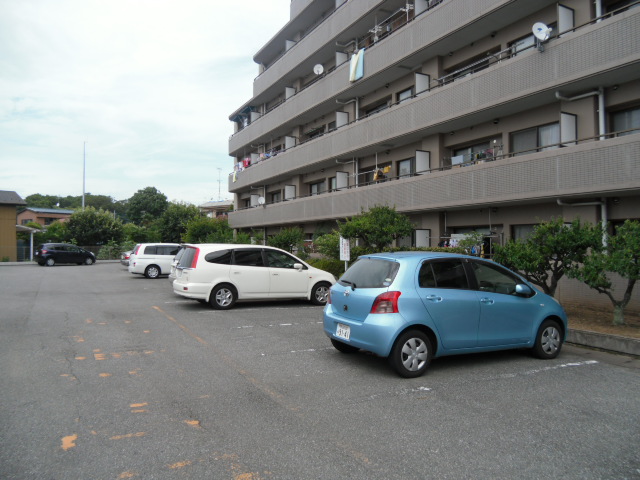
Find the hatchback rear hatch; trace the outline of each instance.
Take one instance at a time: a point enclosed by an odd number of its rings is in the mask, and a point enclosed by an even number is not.
[[[363,257],[356,261],[331,289],[331,301],[334,313],[337,317],[363,322],[371,312],[373,306],[379,296],[386,293],[396,276],[399,266],[397,262],[386,259]]]

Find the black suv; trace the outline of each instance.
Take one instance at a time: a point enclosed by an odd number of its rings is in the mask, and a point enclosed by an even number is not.
[[[95,255],[91,252],[74,245],[62,243],[46,243],[37,246],[35,253],[35,259],[40,266],[52,266],[58,263],[75,263],[79,265],[83,264],[92,265],[96,260]]]

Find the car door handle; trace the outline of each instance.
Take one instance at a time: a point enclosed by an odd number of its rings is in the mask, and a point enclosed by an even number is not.
[[[434,302],[440,302],[444,299],[442,297],[435,295],[429,295],[425,298],[428,300]]]
[[[491,305],[495,303],[493,299],[487,298],[482,298],[481,297],[480,302],[484,304]]]

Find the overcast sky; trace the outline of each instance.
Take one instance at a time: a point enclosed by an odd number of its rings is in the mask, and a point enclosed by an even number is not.
[[[228,154],[228,140],[234,129],[227,117],[252,97],[252,82],[259,72],[252,56],[289,21],[289,0],[0,0],[0,190],[16,191],[22,198],[35,193],[54,195],[83,195],[83,158],[86,158],[85,192],[124,200],[147,186],[155,187],[171,200],[199,204],[206,201],[231,198],[227,190],[227,177],[234,165]]]

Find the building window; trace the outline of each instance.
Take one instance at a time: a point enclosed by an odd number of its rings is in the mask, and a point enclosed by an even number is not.
[[[640,107],[635,107],[635,108],[617,112],[611,113],[611,123],[613,132],[623,132],[616,135],[621,136],[637,133],[637,130],[640,129]]]
[[[414,157],[409,159],[402,160],[397,163],[398,173],[398,177],[405,177],[410,176],[415,173],[415,166]]]
[[[281,191],[278,191],[271,194],[271,203],[277,203],[281,201]]]
[[[321,193],[323,193],[324,182],[317,182],[319,183],[310,184],[310,195],[317,195]]]
[[[520,155],[540,151],[558,148],[560,141],[560,127],[559,123],[546,124],[548,125],[539,126],[516,132],[510,134],[511,140],[511,151],[516,155]]]
[[[412,98],[413,94],[413,88],[410,88],[405,90],[398,93],[397,96],[397,103],[399,103],[405,100]]]
[[[329,188],[332,192],[337,190],[337,178],[335,177],[331,177],[329,180]]]
[[[455,149],[453,150],[452,165],[456,165],[470,162],[493,155],[493,151],[489,152],[490,144],[488,141],[469,146]]]

